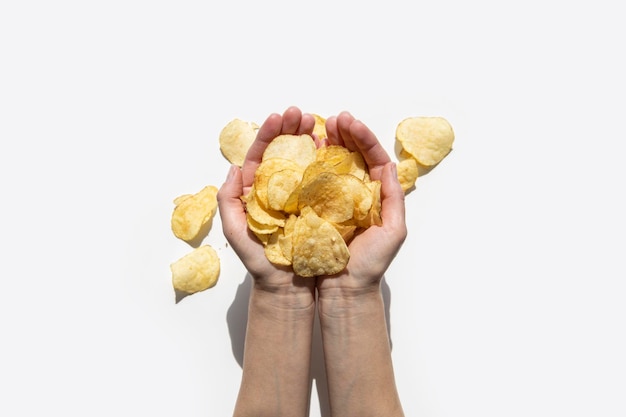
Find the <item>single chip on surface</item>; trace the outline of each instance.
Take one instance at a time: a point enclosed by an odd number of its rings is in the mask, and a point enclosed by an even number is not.
[[[397,125],[396,132],[396,139],[400,144],[403,150],[414,158],[418,164],[426,167],[430,167],[436,165],[447,156],[452,149],[455,136],[452,128],[446,119],[439,117],[410,117],[403,120]]]
[[[175,236],[187,242],[193,241],[203,233],[207,233],[211,226],[212,220],[218,208],[217,197],[218,188],[210,185],[205,187],[197,193],[192,195],[187,194],[177,197],[174,201],[175,207],[171,217],[171,228]]]
[[[175,290],[188,294],[193,294],[197,292],[203,291],[214,286],[217,282],[220,272],[220,260],[215,250],[210,245],[204,245],[195,249],[170,265],[172,276],[172,283]]]
[[[405,193],[414,187],[419,175],[419,171],[417,163],[415,159],[411,157],[402,160],[397,163],[397,171],[398,179],[402,188]]]
[[[240,167],[242,166],[248,151],[256,136],[259,126],[252,122],[248,122],[238,119],[233,119],[224,127],[220,133],[219,138],[220,149],[224,157],[231,163]]]

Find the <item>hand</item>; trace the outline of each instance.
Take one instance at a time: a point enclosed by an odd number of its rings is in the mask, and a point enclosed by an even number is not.
[[[291,269],[277,266],[269,262],[265,256],[263,246],[248,228],[243,204],[240,197],[248,193],[254,181],[254,174],[262,159],[263,152],[271,141],[276,137],[282,134],[311,134],[315,123],[313,116],[303,113],[296,107],[290,107],[282,114],[271,114],[259,129],[256,139],[251,146],[241,169],[236,166],[232,166],[225,182],[220,189],[217,196],[224,235],[249,272],[255,280],[255,284],[271,291],[282,289],[290,290],[293,286],[314,288],[314,280],[306,280],[296,276]]]
[[[336,276],[318,277],[317,286],[321,298],[328,289],[350,289],[359,290],[373,288],[377,290],[381,279],[403,243],[407,234],[405,219],[404,193],[398,181],[395,165],[370,129],[347,112],[342,112],[338,116],[327,118],[326,125],[328,143],[332,145],[341,145],[353,151],[359,151],[364,157],[372,179],[381,181],[381,194],[382,206],[381,210],[382,226],[372,226],[354,238],[349,246],[351,256],[345,270]]]

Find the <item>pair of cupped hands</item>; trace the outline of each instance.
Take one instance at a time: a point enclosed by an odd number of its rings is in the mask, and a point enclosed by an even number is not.
[[[315,123],[314,117],[301,111],[298,107],[289,107],[283,114],[273,113],[262,124],[241,168],[232,165],[217,196],[224,235],[254,280],[255,288],[285,295],[301,292],[313,294],[316,287],[320,298],[326,293],[338,293],[343,295],[358,294],[364,291],[378,290],[382,277],[396,255],[406,237],[404,193],[397,178],[396,166],[371,130],[363,123],[345,111],[326,119],[326,139],[322,141],[315,138],[316,146],[339,145],[362,154],[367,165],[371,179],[381,181],[381,208],[382,226],[373,226],[356,236],[349,244],[350,258],[346,268],[337,275],[308,278],[296,276],[291,268],[274,265],[265,256],[263,246],[248,228],[245,211],[241,198],[248,193],[254,181],[254,174],[262,159],[264,150],[273,139],[282,134],[312,134]]]

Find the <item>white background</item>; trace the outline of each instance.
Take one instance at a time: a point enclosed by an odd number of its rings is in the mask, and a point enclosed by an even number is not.
[[[397,382],[407,417],[626,416],[626,290],[624,198],[625,30],[618,2],[459,2],[362,2],[230,1],[4,1],[0,7],[0,132],[2,301],[0,305],[0,414],[8,416],[230,416],[238,390],[248,283],[244,269],[225,241],[218,216],[207,239],[223,260],[218,286],[175,303],[168,265],[191,249],[171,234],[169,222],[175,196],[223,183],[228,167],[216,142],[221,128],[234,117],[258,123],[291,105],[326,116],[348,110],[371,127],[391,154],[396,124],[407,116],[445,116],[456,130],[455,150],[407,196],[409,237],[385,279]],[[316,337],[310,415],[328,417],[319,342]]]

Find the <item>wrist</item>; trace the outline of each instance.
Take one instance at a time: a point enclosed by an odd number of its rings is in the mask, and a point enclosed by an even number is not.
[[[334,321],[343,319],[364,318],[373,315],[384,313],[384,304],[379,285],[369,285],[371,286],[357,288],[347,287],[337,287],[329,288],[319,292],[317,304],[322,319],[328,318]]]
[[[254,279],[251,291],[251,303],[267,312],[280,315],[284,315],[287,311],[299,312],[303,314],[313,314],[315,309],[315,289],[314,282],[301,282],[299,277],[294,276],[292,280],[273,282],[270,280],[262,280]]]

